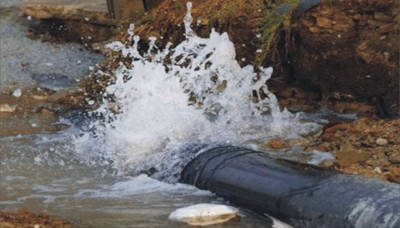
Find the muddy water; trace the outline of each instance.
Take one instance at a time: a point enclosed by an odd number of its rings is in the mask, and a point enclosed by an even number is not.
[[[221,202],[217,197],[206,191],[202,191],[190,186],[179,184],[168,184],[150,178],[143,174],[135,177],[110,175],[105,168],[100,165],[89,166],[81,163],[75,155],[76,151],[71,151],[69,142],[63,137],[62,133],[25,135],[14,137],[0,137],[0,184],[0,210],[14,210],[21,207],[38,212],[47,212],[70,221],[79,227],[187,227],[178,223],[167,220],[167,216],[176,208],[197,203],[204,203]],[[253,214],[243,211],[243,217],[217,227],[268,227],[268,221]]]
[[[104,60],[104,56],[86,51],[82,45],[69,43],[67,44],[55,44],[47,42],[40,42],[40,38],[37,40],[28,39],[27,34],[28,26],[39,23],[39,21],[29,17],[22,17],[19,8],[18,1],[1,1],[0,10],[0,32],[1,36],[0,43],[1,50],[0,55],[0,90],[9,92],[21,87],[32,87],[39,86],[57,90],[61,87],[53,84],[61,80],[69,83],[69,88],[73,87],[75,82],[78,81],[90,71],[89,68],[95,66],[95,64]],[[48,83],[43,83],[44,78]],[[52,77],[58,79],[52,81]],[[64,83],[64,88],[68,85]]]
[[[65,111],[65,107],[49,102],[46,95],[35,95],[26,91],[41,87],[58,91],[73,88],[75,82],[81,78],[98,62],[102,61],[103,57],[83,50],[81,46],[74,44],[57,44],[44,43],[39,40],[31,40],[26,37],[26,26],[36,22],[28,18],[21,18],[18,9],[21,1],[2,1],[0,9],[1,15],[1,51],[0,104],[5,104],[12,108],[13,112],[0,112],[0,211],[14,211],[21,207],[36,212],[46,212],[69,221],[79,227],[188,227],[182,224],[168,220],[168,216],[174,209],[198,203],[226,203],[209,192],[199,190],[191,186],[179,184],[169,184],[150,178],[143,174],[131,176],[127,175],[116,175],[113,169],[100,159],[90,162],[80,160],[82,155],[91,151],[77,150],[71,136],[83,134],[80,130],[68,128],[68,121],[64,121],[57,113]],[[242,210],[242,216],[225,224],[213,227],[270,227],[270,221],[247,211]],[[18,89],[22,89],[22,96],[10,95]],[[64,84],[54,84],[60,78],[64,80]]]

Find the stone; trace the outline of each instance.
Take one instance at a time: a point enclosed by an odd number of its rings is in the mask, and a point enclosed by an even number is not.
[[[353,19],[358,21],[359,20],[363,17],[362,16],[361,14],[357,14],[352,17]]]
[[[383,26],[388,24],[387,22],[379,21],[381,20],[368,19],[367,24],[371,26],[375,26],[378,27]]]
[[[22,96],[22,90],[18,88],[18,89],[15,90],[12,94],[13,96],[18,98]]]
[[[389,22],[389,23],[393,21],[393,17],[385,14],[381,12],[375,12],[374,14],[374,18],[377,20],[385,22]]]
[[[385,139],[383,138],[379,138],[376,140],[376,144],[380,146],[386,146],[388,143],[389,142]]]
[[[320,28],[319,28],[315,26],[311,27],[309,27],[309,31],[312,33],[319,33],[320,32]]]
[[[382,171],[380,167],[375,167],[374,170],[375,173],[382,174]]]
[[[0,104],[0,112],[4,112],[11,113],[15,111],[15,107],[13,107],[8,104]]]
[[[267,147],[274,149],[281,149],[285,147],[285,142],[283,140],[279,139],[272,139],[267,143]]]
[[[332,21],[329,19],[325,17],[317,17],[316,20],[316,24],[318,27],[325,28],[331,28],[332,26]]]
[[[230,220],[234,218],[239,215],[239,211],[235,208],[228,206],[224,205],[212,204],[196,204],[188,207],[180,208],[174,211],[169,215],[169,219],[180,222],[184,222],[190,225],[197,226],[204,226],[216,224],[225,222]]]

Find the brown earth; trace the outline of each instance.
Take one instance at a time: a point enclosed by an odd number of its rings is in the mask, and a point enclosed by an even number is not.
[[[20,209],[16,212],[6,212],[0,211],[0,227],[5,228],[73,228],[72,224],[63,220],[58,218],[54,218],[50,215],[45,213],[41,213],[37,214],[32,212],[30,212],[24,209]]]
[[[399,19],[397,1],[370,1],[366,0],[333,2],[328,0],[322,0],[320,4],[301,14],[298,7],[291,13],[277,13],[280,8],[286,5],[296,5],[298,0],[280,0],[274,1],[248,0],[193,0],[192,15],[194,19],[192,26],[198,36],[207,37],[213,27],[220,32],[227,32],[236,49],[236,58],[241,65],[251,64],[274,67],[274,73],[268,84],[270,90],[276,94],[282,107],[287,107],[293,111],[315,111],[325,107],[341,113],[349,113],[356,112],[363,116],[395,117],[399,115],[399,40],[397,23]],[[157,45],[163,48],[168,41],[178,45],[184,38],[183,17],[187,11],[183,0],[175,1],[163,1],[145,15],[131,19],[136,26],[134,31],[142,38],[139,46],[144,50],[148,49],[147,38],[151,36],[158,37]],[[120,39],[127,39],[126,31],[128,24],[125,28],[116,33]],[[114,61],[104,67],[113,69]]]
[[[345,0],[339,1],[323,0],[316,6],[307,10],[299,6],[292,11],[284,10],[286,6],[296,6],[299,0],[276,0],[272,1],[258,0],[192,0],[193,29],[200,37],[207,37],[213,27],[220,32],[227,32],[234,44],[237,54],[236,58],[241,65],[251,64],[274,67],[274,74],[268,83],[271,91],[278,95],[281,106],[294,110],[315,111],[322,108],[328,108],[343,113],[350,113],[355,111],[364,116],[399,117],[399,80],[400,71],[399,62],[400,50],[399,25],[399,1],[393,0],[386,1],[378,0]],[[183,16],[186,12],[185,0],[174,1],[160,1],[159,5],[144,15],[134,14],[130,20],[119,21],[111,27],[91,19],[74,17],[68,18],[48,18],[40,24],[32,26],[30,30],[32,38],[38,38],[45,34],[50,34],[44,38],[53,41],[79,41],[95,50],[100,50],[102,42],[112,37],[127,40],[126,29],[130,23],[135,23],[136,33],[141,36],[140,46],[143,50],[147,50],[147,37],[158,36],[157,47],[164,47],[168,41],[178,45],[184,38]]]
[[[299,16],[295,13],[292,14],[289,25],[280,30],[271,59],[265,58],[264,63],[271,61],[277,70],[277,77],[282,77],[287,82],[298,86],[317,95],[324,105],[331,107],[338,101],[360,101],[377,105],[380,117],[398,117],[400,109],[399,104],[399,56],[400,52],[399,23],[399,1],[363,0],[346,0],[338,1],[322,0],[320,4]]]
[[[321,136],[313,140],[306,148],[308,150],[319,150],[332,152],[336,157],[333,166],[336,170],[348,173],[379,178],[400,184],[400,119],[388,120],[366,118],[362,118],[354,122],[331,125],[326,125]]]

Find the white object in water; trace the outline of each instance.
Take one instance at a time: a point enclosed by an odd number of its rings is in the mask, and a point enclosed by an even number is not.
[[[20,90],[19,88],[15,90],[12,94],[13,96],[19,98],[17,97],[21,97],[22,93],[21,88]]]
[[[231,219],[236,217],[239,213],[237,209],[229,206],[224,205],[212,204],[196,204],[188,207],[180,208],[174,211],[169,215],[169,219],[177,221],[184,222],[190,225],[200,226],[204,226],[221,223],[225,222]]]
[[[264,213],[264,215],[272,220],[273,222],[272,228],[294,228],[294,227],[279,220],[269,215]]]

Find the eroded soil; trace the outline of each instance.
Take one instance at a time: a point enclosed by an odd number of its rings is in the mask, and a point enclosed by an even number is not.
[[[46,213],[35,213],[28,211],[24,209],[20,209],[16,212],[6,212],[0,211],[0,227],[5,228],[69,228],[73,227],[72,224],[61,219],[52,217],[52,216]]]

